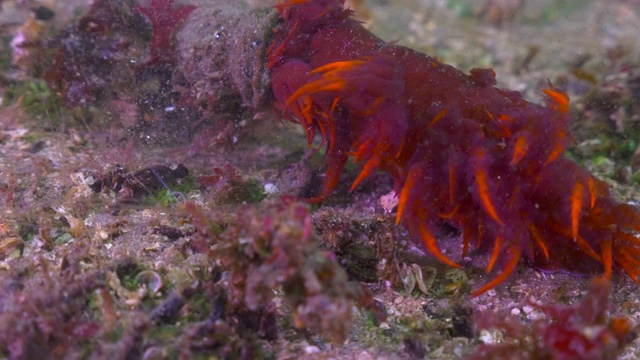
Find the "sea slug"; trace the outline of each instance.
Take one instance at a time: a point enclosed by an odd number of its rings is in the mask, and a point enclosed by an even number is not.
[[[627,204],[619,204],[611,197],[607,185],[563,155],[571,139],[568,95],[551,85],[545,90],[546,106],[525,101],[519,92],[497,88],[494,70],[473,68],[468,74],[409,48],[385,43],[360,25],[344,7],[344,0],[287,0],[275,5],[281,18],[267,54],[275,106],[288,119],[303,126],[310,142],[319,134],[325,143],[328,168],[322,192],[315,200],[320,201],[334,189],[349,157],[363,166],[351,189],[379,169],[391,175],[399,200],[396,222],[403,221],[413,237],[421,240],[428,252],[443,263],[456,267],[457,263],[443,253],[436,237],[438,225],[445,222],[461,230],[463,254],[468,254],[470,246],[491,254],[486,271],[494,274],[492,279],[474,292],[475,297],[505,281],[522,259],[541,269],[590,273],[602,272],[609,278],[613,269],[623,269],[636,283],[640,274],[640,241],[633,233],[640,230],[640,217],[637,209]]]

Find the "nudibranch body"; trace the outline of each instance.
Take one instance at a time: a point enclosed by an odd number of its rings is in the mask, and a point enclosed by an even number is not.
[[[640,241],[632,233],[640,229],[640,217],[634,207],[614,201],[605,183],[562,155],[570,142],[569,98],[562,91],[551,86],[545,90],[546,106],[525,101],[520,93],[497,88],[493,69],[472,69],[468,74],[409,48],[385,43],[360,25],[340,0],[289,0],[276,5],[282,20],[276,31],[268,56],[275,105],[290,120],[304,126],[310,143],[318,133],[326,144],[328,168],[322,192],[315,200],[322,200],[334,189],[349,156],[363,167],[352,188],[378,169],[387,172],[393,179],[399,199],[396,222],[402,221],[414,238],[420,239],[430,254],[451,267],[459,264],[442,252],[436,237],[439,224],[445,222],[461,230],[463,255],[472,247],[491,253],[487,271],[495,273],[494,278],[473,293],[478,295],[504,282],[522,258],[543,269],[590,273],[602,271],[609,277],[614,267],[624,269],[636,282],[640,271]]]

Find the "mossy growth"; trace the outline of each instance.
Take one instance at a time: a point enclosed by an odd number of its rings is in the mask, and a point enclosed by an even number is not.
[[[172,184],[170,188],[162,188],[153,193],[147,198],[147,202],[152,205],[157,204],[163,207],[170,207],[187,199],[190,193],[196,190],[197,187],[195,181],[192,177],[187,177],[174,184]]]
[[[133,290],[137,289],[136,276],[139,273],[144,270],[144,267],[140,264],[133,258],[129,258],[123,260],[117,264],[116,273],[122,284],[125,288],[129,290]]]
[[[8,87],[4,95],[2,105],[6,106],[20,101],[21,107],[30,115],[38,119],[57,120],[62,110],[60,100],[58,96],[47,84],[43,79],[30,79],[28,80],[20,81],[13,84]]]
[[[458,0],[450,0],[446,2],[447,7],[459,17],[463,18],[467,17],[471,17],[475,15],[475,6],[473,2],[462,1]]]
[[[540,13],[537,19],[540,25],[552,22],[558,20],[563,20],[580,10],[590,6],[590,1],[586,0],[560,0],[558,1],[552,1],[541,8]]]
[[[250,178],[238,185],[240,186],[235,187],[235,191],[231,194],[228,200],[232,200],[236,203],[257,203],[262,201],[266,196],[261,182],[254,178]]]
[[[196,178],[196,182],[200,188],[207,191],[213,198],[216,203],[223,204],[243,204],[258,203],[265,199],[266,195],[262,183],[257,179],[253,177],[243,175],[239,170],[229,164],[213,168],[212,174],[208,175],[202,175]]]
[[[635,185],[636,186],[640,186],[640,171],[635,171],[637,172],[634,172],[631,178],[631,183]]]
[[[2,34],[0,37],[0,52],[0,71],[8,70],[11,69],[12,65],[11,51],[9,49],[9,44],[11,40],[11,36],[7,34]]]

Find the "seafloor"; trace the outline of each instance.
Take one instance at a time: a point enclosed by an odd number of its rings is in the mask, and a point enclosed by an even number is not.
[[[353,359],[468,358],[479,344],[515,341],[507,331],[476,331],[473,315],[491,310],[529,326],[542,315],[531,303],[578,304],[587,292],[590,278],[561,273],[544,273],[522,264],[505,283],[474,299],[468,294],[489,279],[482,269],[488,256],[476,256],[460,269],[448,269],[412,247],[403,227],[394,227],[395,213],[380,200],[392,190],[387,175],[377,174],[352,193],[347,190],[358,169],[349,168],[334,195],[323,204],[310,206],[308,215],[294,205],[282,204],[281,195],[311,192],[320,185],[322,158],[309,152],[303,130],[277,121],[271,113],[239,121],[242,130],[214,126],[192,135],[192,141],[146,141],[141,131],[126,131],[138,111],[129,102],[64,110],[51,89],[33,72],[34,58],[27,70],[11,64],[11,42],[36,5],[55,9],[59,23],[50,30],[52,34],[83,12],[83,1],[1,1],[0,15],[0,201],[0,358],[349,358]],[[589,0],[528,1],[524,0],[366,0],[351,4],[367,27],[380,37],[425,52],[466,71],[474,67],[493,67],[499,86],[523,92],[529,101],[540,102],[541,89],[551,82],[565,89],[571,98],[575,141],[568,155],[606,181],[619,201],[640,204],[640,36],[640,6],[637,1]],[[264,280],[272,270],[259,261],[262,252],[277,251],[263,242],[302,238],[305,242],[310,238],[333,252],[351,279],[365,285],[378,308],[377,312],[351,306],[355,290],[338,274],[328,288],[309,290],[308,277],[283,284],[280,278]],[[182,163],[190,172],[141,195],[134,190],[124,195],[104,186],[92,189],[95,179],[145,175],[137,170],[171,171],[161,166]],[[640,286],[623,274],[613,276],[609,315],[640,323]],[[288,260],[289,271],[320,274],[341,272],[324,263],[331,255],[295,246],[291,253],[309,258]],[[640,359],[640,340],[634,340],[620,353],[620,359]],[[307,300],[325,291],[339,292],[328,297],[337,303],[308,304]],[[246,283],[274,284],[273,288],[247,291]],[[449,254],[461,253],[454,245],[442,245]],[[303,295],[291,289],[296,281],[302,283]],[[296,305],[318,314],[308,317]],[[302,233],[310,220],[313,234]],[[296,276],[284,271],[280,275],[290,280]],[[311,269],[321,262],[324,273]],[[521,339],[524,350],[533,340]],[[243,254],[259,259],[245,262]],[[254,0],[256,6],[270,1]]]

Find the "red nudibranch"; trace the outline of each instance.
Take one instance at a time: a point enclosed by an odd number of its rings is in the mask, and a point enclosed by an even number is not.
[[[445,222],[461,230],[463,255],[472,247],[491,253],[486,272],[495,273],[491,280],[473,293],[477,296],[506,280],[522,258],[541,269],[589,273],[602,272],[609,278],[613,268],[622,269],[637,283],[640,275],[640,240],[633,233],[640,230],[640,214],[632,205],[617,203],[610,195],[607,185],[563,155],[571,139],[568,96],[554,86],[546,90],[546,107],[525,101],[519,92],[496,88],[495,73],[489,69],[474,69],[468,74],[409,48],[385,43],[360,25],[343,6],[344,0],[287,0],[276,5],[281,18],[267,55],[276,107],[290,120],[304,126],[310,143],[318,133],[326,145],[328,168],[320,200],[331,194],[349,157],[363,167],[352,188],[378,169],[385,171],[393,178],[399,201],[396,222],[403,221],[412,236],[421,240],[428,252],[442,262],[455,267],[460,266],[443,253],[436,238],[437,225]]]

